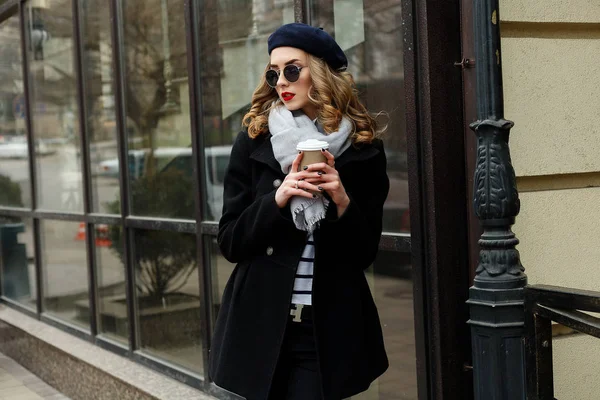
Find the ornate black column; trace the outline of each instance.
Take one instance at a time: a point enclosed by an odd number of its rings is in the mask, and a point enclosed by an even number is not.
[[[474,379],[475,400],[525,400],[524,343],[524,304],[523,289],[528,282],[516,246],[519,242],[511,230],[520,206],[514,172],[511,162],[508,141],[513,122],[504,119],[499,18],[499,0],[474,0],[475,43],[477,88],[477,111],[478,120],[471,125],[477,136],[477,159],[474,183],[474,207],[484,232],[479,241],[480,247],[479,262],[468,302],[470,307]]]

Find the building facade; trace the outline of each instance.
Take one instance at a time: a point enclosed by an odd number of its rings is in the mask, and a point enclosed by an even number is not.
[[[221,398],[231,398],[210,382],[206,372],[212,332],[224,286],[234,267],[219,254],[216,237],[222,202],[222,181],[232,143],[267,61],[266,38],[279,25],[295,21],[322,27],[333,35],[345,51],[363,103],[388,127],[384,137],[391,187],[384,211],[384,230],[377,259],[366,273],[381,317],[391,368],[356,400],[473,399],[473,370],[468,299],[479,258],[480,227],[472,203],[477,141],[468,124],[477,120],[473,2],[430,0],[4,0],[0,2],[0,250],[2,304],[33,318]],[[583,205],[596,203],[598,178],[596,125],[589,118],[598,102],[594,95],[597,81],[598,6],[584,0],[569,3],[576,12],[561,11],[565,3],[501,1],[502,36],[506,119],[515,121],[511,144],[523,210],[514,227],[530,281],[595,289],[593,261],[597,260],[597,229]],[[563,397],[576,390],[578,399],[595,398],[585,385],[591,375],[575,380],[567,378],[574,348],[594,359],[589,339],[569,334],[556,343],[556,383],[563,386]],[[565,228],[591,251],[576,254],[565,239],[549,246]],[[547,266],[560,259],[573,264],[582,274],[566,274]],[[569,97],[566,110],[560,97]],[[554,131],[560,140],[547,138]]]

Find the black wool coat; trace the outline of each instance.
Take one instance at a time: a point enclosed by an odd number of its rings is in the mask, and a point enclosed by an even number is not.
[[[252,140],[242,131],[235,141],[224,183],[224,201],[223,214],[219,224],[218,242],[223,256],[231,262],[237,264],[226,286],[216,324],[210,358],[209,376],[219,386],[251,400],[266,400],[278,358],[288,319],[296,269],[307,240],[307,233],[295,228],[289,207],[279,209],[275,201],[275,192],[285,177],[273,153],[269,133]],[[372,382],[388,368],[379,316],[363,271],[375,260],[382,229],[382,210],[389,188],[383,144],[379,139],[371,144],[349,148],[336,158],[336,166],[351,203],[339,219],[335,204],[331,201],[326,216],[314,234],[315,252],[312,299],[318,363],[321,374],[324,400],[339,400],[366,390]]]

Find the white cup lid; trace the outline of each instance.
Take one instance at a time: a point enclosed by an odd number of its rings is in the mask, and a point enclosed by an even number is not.
[[[328,142],[315,139],[309,139],[298,143],[296,149],[299,151],[312,151],[324,149],[328,149],[329,148],[329,144]]]

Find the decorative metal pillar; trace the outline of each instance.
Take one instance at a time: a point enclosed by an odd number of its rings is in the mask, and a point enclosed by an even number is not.
[[[499,18],[499,0],[474,0],[475,43],[477,92],[477,121],[470,125],[477,135],[477,159],[474,183],[474,208],[483,229],[480,244],[479,262],[469,300],[472,341],[474,383],[474,399],[479,400],[525,400],[524,327],[524,302],[523,289],[528,282],[516,246],[519,242],[511,230],[520,207],[514,172],[511,162],[508,141],[513,122],[504,119]]]

